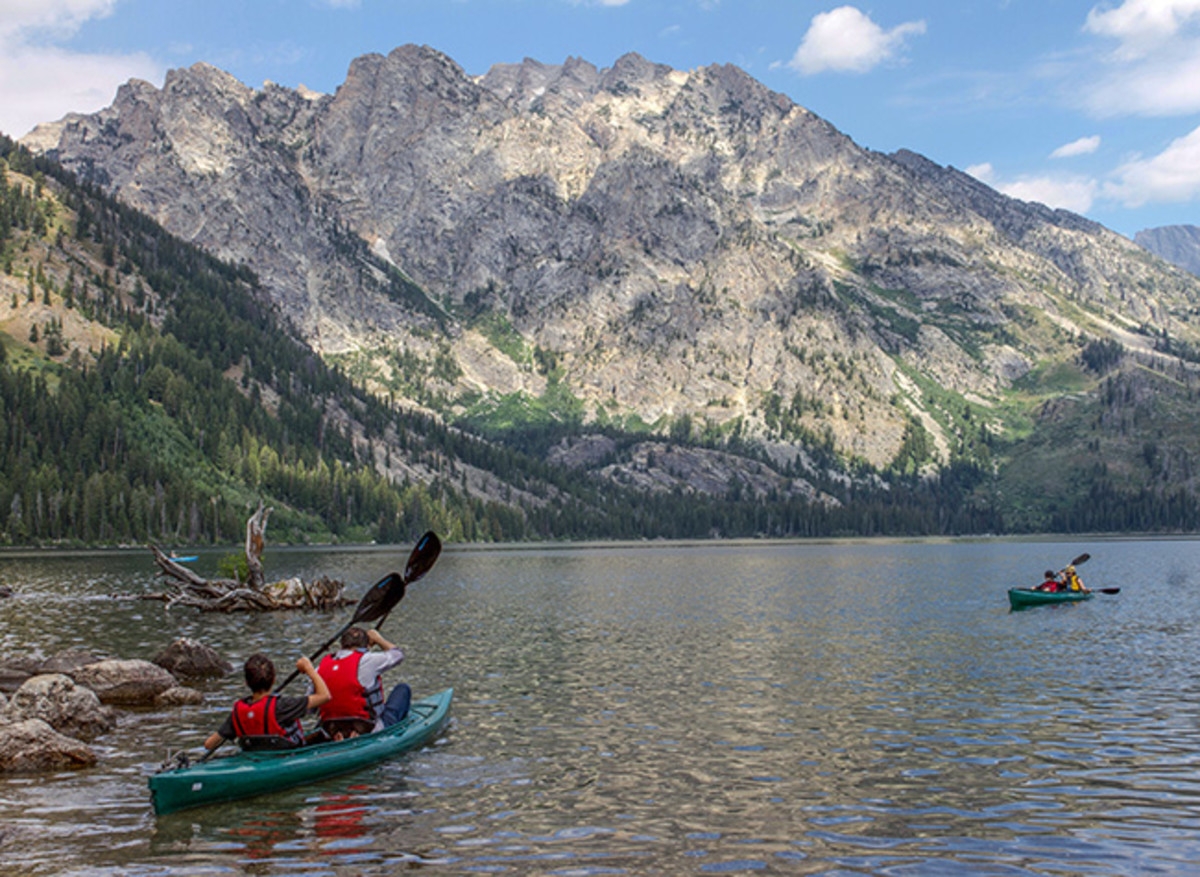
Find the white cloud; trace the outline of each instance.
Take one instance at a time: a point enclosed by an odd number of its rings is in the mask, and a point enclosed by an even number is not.
[[[1150,159],[1136,159],[1118,168],[1112,181],[1105,186],[1105,195],[1119,201],[1128,207],[1138,207],[1150,202],[1186,202],[1200,198],[1200,127],[1173,142],[1162,152]]]
[[[992,164],[987,162],[968,166],[964,172],[989,185],[993,185],[995,178],[994,168]]]
[[[1127,0],[1116,7],[1095,7],[1089,12],[1084,30],[1119,40],[1121,44],[1119,52],[1124,57],[1140,57],[1165,42],[1173,40],[1192,22],[1200,21],[1200,0]]]
[[[119,85],[131,78],[161,79],[163,68],[145,54],[124,55],[75,53],[53,46],[53,41],[69,37],[87,20],[111,15],[117,0],[5,0],[0,18],[0,95],[0,131],[12,136],[22,136],[40,122],[57,120],[69,112],[93,112],[111,102]]]
[[[1138,63],[1115,65],[1085,90],[1085,107],[1100,118],[1121,115],[1162,116],[1186,115],[1200,111],[1200,43],[1191,42],[1159,53]]]
[[[1000,185],[998,190],[1011,197],[1026,201],[1038,202],[1050,207],[1063,209],[1078,213],[1084,213],[1090,210],[1096,198],[1099,186],[1095,180],[1082,177],[1072,177],[1066,178],[1044,176],[1040,177],[1025,177]]]
[[[1115,7],[1094,7],[1089,13],[1084,26],[1084,31],[1118,42],[1115,50],[1100,59],[1101,69],[1087,71],[1088,80],[1082,86],[1085,108],[1099,116],[1130,115],[1159,116],[1190,114],[1200,110],[1200,0],[1126,0]]]
[[[804,75],[810,75],[826,71],[864,73],[892,58],[902,47],[907,36],[925,33],[925,22],[921,20],[908,22],[886,31],[854,6],[842,6],[815,16],[788,66]]]
[[[1101,137],[1096,135],[1081,138],[1057,148],[1051,153],[1050,158],[1065,158],[1094,153],[1098,150],[1101,143]]]
[[[9,41],[15,34],[39,30],[45,30],[60,36],[70,36],[87,20],[109,16],[116,4],[116,0],[5,0],[0,17],[0,40]]]
[[[966,172],[1005,195],[1025,201],[1038,202],[1050,207],[1064,209],[1083,214],[1091,209],[1101,188],[1095,180],[1080,176],[1024,176],[1008,181],[999,179],[990,163],[982,163],[967,168]]]

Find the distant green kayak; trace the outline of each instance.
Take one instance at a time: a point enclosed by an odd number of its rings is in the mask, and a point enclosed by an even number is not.
[[[1016,609],[1026,608],[1032,606],[1083,601],[1091,599],[1094,595],[1092,591],[1042,591],[1026,588],[1011,588],[1008,592],[1011,608]]]
[[[292,787],[360,769],[416,748],[432,740],[448,721],[453,689],[446,690],[413,703],[407,716],[397,724],[378,732],[342,741],[324,743],[291,750],[244,752],[187,767],[164,771],[150,776],[149,785],[155,813],[163,814],[201,805],[239,799]]]

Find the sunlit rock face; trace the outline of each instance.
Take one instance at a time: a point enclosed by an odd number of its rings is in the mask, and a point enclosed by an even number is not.
[[[907,152],[885,155],[863,149],[822,119],[731,65],[679,71],[630,54],[604,70],[576,58],[555,66],[528,60],[472,76],[432,48],[408,46],[355,59],[337,93],[321,96],[268,83],[256,91],[208,64],[170,72],[162,88],[130,81],[107,110],[41,127],[28,140],[185,238],[257,271],[267,295],[322,355],[356,363],[378,388],[453,412],[490,395],[545,393],[549,379],[581,401],[587,420],[633,418],[664,431],[685,420],[693,431],[733,429],[785,448],[825,435],[838,451],[881,465],[895,457],[911,421],[922,423],[943,461],[955,441],[924,387],[932,384],[987,406],[1069,338],[1100,334],[1137,346],[1141,326],[1193,340],[1200,281],[1165,265],[1131,242],[1080,216],[1006,198],[970,177]]]

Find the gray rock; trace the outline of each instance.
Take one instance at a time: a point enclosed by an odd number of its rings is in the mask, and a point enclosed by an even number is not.
[[[100,661],[102,657],[86,649],[73,647],[60,651],[39,664],[36,672],[48,674],[59,673],[73,675],[75,671],[81,667]]]
[[[180,686],[175,686],[159,694],[155,700],[155,705],[163,707],[194,705],[202,704],[204,700],[202,692],[192,688]]]
[[[1048,325],[1071,336],[1107,332],[1148,352],[1154,340],[1115,327],[1166,326],[1188,344],[1200,340],[1194,313],[1200,281],[1151,258],[1132,242],[1081,216],[1004,196],[969,175],[903,150],[890,156],[862,148],[822,119],[729,64],[679,72],[629,54],[602,71],[576,59],[557,67],[530,60],[476,78],[428,47],[404,46],[355,59],[336,94],[319,96],[270,84],[258,92],[206,63],[167,73],[162,88],[134,80],[102,111],[39,127],[23,141],[149,214],[174,233],[256,273],[273,302],[323,354],[353,354],[392,387],[400,351],[428,394],[465,403],[472,395],[540,392],[545,377],[519,348],[539,349],[589,418],[638,419],[665,432],[689,421],[803,447],[805,436],[828,434],[835,449],[883,467],[902,449],[910,416],[921,418],[943,463],[956,441],[936,398],[897,389],[906,373],[961,394],[997,400],[1029,369],[1062,353]],[[435,303],[495,314],[511,328],[506,342],[491,340]],[[416,463],[391,474],[427,481],[436,474]],[[454,360],[459,376],[433,368],[443,354]],[[484,494],[486,479],[472,479],[469,490]],[[700,471],[692,490],[714,486]]]
[[[29,719],[0,726],[0,773],[15,773],[53,771],[94,766],[97,760],[95,752],[83,742],[59,733],[42,719]]]
[[[0,692],[9,693],[15,692],[26,680],[30,678],[33,674],[24,670],[7,667],[0,667]]]
[[[112,710],[102,706],[96,692],[78,685],[68,676],[60,674],[45,674],[31,677],[14,693],[4,713],[12,723],[33,719],[43,720],[56,730],[68,736],[88,741],[112,729],[116,724],[116,717]]]
[[[224,659],[211,647],[189,638],[179,638],[153,659],[153,663],[165,669],[178,679],[197,679],[222,676],[234,670],[232,664]]]
[[[94,690],[102,703],[122,705],[153,705],[160,694],[177,685],[176,680],[168,671],[148,661],[111,659],[87,665],[75,671],[74,676],[76,682]]]

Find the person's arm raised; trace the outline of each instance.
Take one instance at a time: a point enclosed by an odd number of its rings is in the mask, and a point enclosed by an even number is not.
[[[308,695],[308,710],[315,709],[325,704],[332,698],[327,685],[323,679],[316,671],[309,657],[302,657],[297,660],[296,665],[297,670],[306,675],[312,683],[314,690],[312,694]]]
[[[368,640],[373,643],[379,646],[382,651],[389,651],[399,648],[382,636],[377,629],[371,629],[367,631]]]

